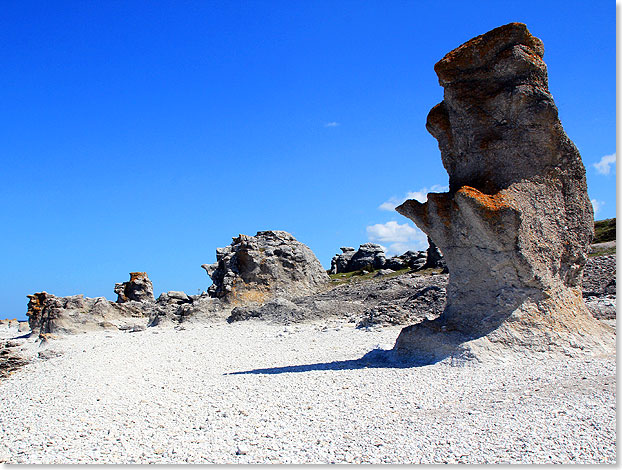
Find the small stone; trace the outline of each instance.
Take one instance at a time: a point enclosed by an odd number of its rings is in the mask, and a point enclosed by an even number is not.
[[[249,449],[247,446],[243,445],[239,445],[236,450],[236,455],[247,455],[249,451]]]

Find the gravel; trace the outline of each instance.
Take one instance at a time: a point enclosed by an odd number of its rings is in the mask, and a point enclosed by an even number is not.
[[[391,349],[401,327],[357,329],[353,323],[334,320],[284,326],[252,320],[233,324],[193,324],[191,328],[158,327],[136,332],[98,332],[52,339],[40,345],[35,339],[21,340],[24,348],[44,348],[45,353],[0,382],[1,411],[0,416],[0,462],[57,464],[80,463],[455,463],[616,463],[616,357],[558,358],[535,356],[530,360],[508,357],[504,363],[473,363],[458,367],[443,362],[419,368],[391,362],[389,354],[373,350]]]

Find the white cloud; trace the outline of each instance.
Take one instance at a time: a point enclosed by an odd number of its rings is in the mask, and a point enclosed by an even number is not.
[[[604,201],[600,201],[595,199],[592,199],[591,201],[593,208],[595,217],[605,203]]]
[[[366,229],[370,241],[384,243],[388,245],[385,249],[387,255],[398,255],[410,250],[423,250],[428,247],[427,236],[419,229],[407,223],[401,224],[395,221],[390,221],[384,224],[376,224],[368,226]]]
[[[404,196],[400,198],[394,196],[380,205],[379,210],[394,211],[397,206],[398,206],[408,199],[415,199],[420,202],[425,203],[427,200],[427,194],[430,192],[443,192],[448,190],[448,186],[438,185],[434,185],[429,188],[425,187],[417,191],[413,191],[409,192]]]
[[[336,122],[328,122],[324,124],[324,127],[336,127],[340,125],[340,123]]]
[[[611,169],[611,165],[616,165],[616,153],[612,154],[603,156],[599,162],[592,165],[596,168],[598,173],[605,175],[609,174]]]

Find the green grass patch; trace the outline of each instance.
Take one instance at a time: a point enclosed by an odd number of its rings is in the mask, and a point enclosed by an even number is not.
[[[599,221],[595,221],[595,235],[594,239],[592,243],[598,243],[616,240],[616,218],[612,218]]]
[[[615,255],[616,253],[616,247],[612,247],[603,250],[597,251],[588,255],[591,258],[600,256],[611,255]]]
[[[328,276],[330,276],[332,283],[337,285],[342,284],[364,280],[370,279],[374,277],[377,273],[377,271],[371,271],[364,274],[362,270],[356,271],[345,273],[332,274]]]
[[[347,273],[330,274],[331,282],[334,285],[338,285],[369,280],[375,278],[379,270],[375,270],[365,273],[361,270]],[[413,271],[409,268],[405,268],[380,277],[377,279],[386,279],[396,277],[405,274],[413,272]],[[438,268],[431,268],[414,272],[417,276],[418,275],[424,275],[439,274],[442,270]]]

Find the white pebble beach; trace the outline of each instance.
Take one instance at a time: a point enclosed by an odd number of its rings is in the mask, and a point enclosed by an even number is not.
[[[33,464],[104,463],[404,463],[616,463],[616,357],[551,358],[539,356],[457,366],[444,362],[418,367],[406,367],[358,360],[375,348],[391,349],[401,327],[357,329],[351,323],[328,321],[287,326],[251,321],[231,324],[192,324],[183,329],[156,327],[137,332],[95,332],[49,340],[46,352],[48,359],[37,359],[0,381],[1,412],[0,462]]]

